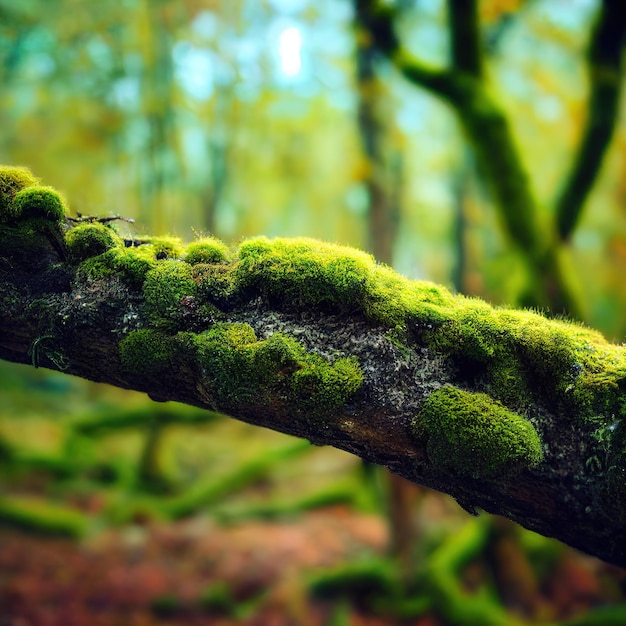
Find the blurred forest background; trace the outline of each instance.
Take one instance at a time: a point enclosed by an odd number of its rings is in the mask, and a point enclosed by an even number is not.
[[[626,103],[622,100],[625,9],[610,0],[388,0],[377,14],[368,0],[20,0],[0,0],[0,163],[26,166],[66,196],[74,213],[133,218],[132,233],[170,234],[188,241],[208,232],[234,244],[247,235],[309,236],[364,248],[408,277],[431,280],[497,304],[538,307],[550,314],[570,314],[621,343],[626,335]],[[187,407],[151,403],[143,396],[5,362],[0,368],[0,624],[366,624],[472,624],[626,624],[626,573],[493,517],[470,518],[445,496],[399,484],[348,455]],[[412,57],[397,55],[380,24],[392,13],[401,44]]]

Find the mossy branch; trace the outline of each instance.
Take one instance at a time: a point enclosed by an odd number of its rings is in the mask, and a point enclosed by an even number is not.
[[[12,202],[26,188],[38,185],[13,168],[0,169],[0,358],[47,367],[92,380],[143,391],[159,401],[175,400],[348,451],[415,482],[452,494],[467,510],[482,508],[622,566],[626,565],[626,348],[608,343],[599,334],[575,324],[550,320],[532,312],[493,308],[483,301],[455,296],[440,286],[405,279],[363,252],[308,239],[249,239],[233,249],[211,238],[185,246],[172,238],[151,238],[143,245],[127,249],[112,228],[99,223],[67,227],[55,211],[41,205],[41,194],[31,194],[37,201],[17,212]],[[53,192],[45,192],[54,208],[58,204]]]

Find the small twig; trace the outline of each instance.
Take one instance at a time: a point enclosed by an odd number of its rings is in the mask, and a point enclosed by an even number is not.
[[[134,224],[135,220],[131,218],[127,218],[122,216],[110,216],[106,217],[88,216],[84,216],[77,212],[77,217],[73,217],[69,216],[66,219],[71,222],[76,223],[91,223],[95,222],[102,223],[106,223],[114,221],[123,221],[127,223]]]

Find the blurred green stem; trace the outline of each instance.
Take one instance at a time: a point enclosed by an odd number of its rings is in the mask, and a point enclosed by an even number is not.
[[[579,148],[571,170],[566,179],[556,205],[556,216],[559,239],[564,242],[570,239],[579,221],[586,201],[602,166],[605,154],[613,136],[619,115],[619,105],[622,82],[622,53],[626,39],[626,3],[612,0],[602,0],[590,41],[587,56],[587,69],[589,84],[589,109]]]

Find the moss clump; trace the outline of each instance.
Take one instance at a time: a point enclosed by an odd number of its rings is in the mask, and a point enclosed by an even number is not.
[[[320,357],[311,354],[306,367],[294,372],[290,382],[290,388],[295,400],[301,411],[310,411],[314,413],[331,414],[338,407],[343,405],[361,386],[363,379],[362,371],[356,359],[352,358],[345,358],[339,359],[330,365]]]
[[[432,463],[441,469],[457,475],[477,479],[490,478],[503,473],[532,467],[542,462],[543,456],[540,439],[532,424],[485,394],[467,392],[451,386],[444,386],[430,395],[413,423],[413,428],[418,436],[427,438],[427,453]]]
[[[185,252],[184,261],[192,265],[201,264],[207,264],[224,263],[228,261],[230,256],[228,246],[218,239],[211,237],[206,237],[193,242],[188,245]]]
[[[124,370],[131,375],[146,376],[152,376],[161,374],[173,367],[182,345],[176,338],[155,330],[147,329],[142,329],[132,332],[119,343],[119,352],[122,365]]]
[[[315,307],[347,312],[361,311],[369,320],[392,327],[406,323],[410,317],[415,316],[422,320],[436,321],[444,318],[439,307],[454,306],[455,299],[446,289],[430,283],[411,281],[397,274],[388,267],[377,264],[372,256],[361,251],[306,238],[270,240],[266,238],[255,238],[242,243],[239,249],[238,260],[233,271],[233,278],[237,287],[245,292],[252,290],[273,301],[292,308]]]
[[[146,310],[150,318],[157,327],[175,329],[191,306],[196,292],[196,285],[191,275],[191,267],[185,263],[169,260],[165,260],[157,263],[147,274],[143,289],[145,298]]]
[[[119,237],[111,228],[99,223],[89,223],[87,224],[81,224],[70,230],[66,233],[65,238],[70,262],[79,263],[85,260],[102,254],[111,248],[122,247],[123,243]]]
[[[363,379],[362,372],[356,360],[351,358],[342,358],[330,362],[313,353],[307,353],[297,341],[281,333],[276,333],[266,340],[258,342],[252,328],[246,324],[226,324],[217,324],[207,332],[198,336],[197,344],[200,363],[211,382],[211,386],[217,398],[227,403],[235,399],[239,402],[253,402],[270,394],[292,403],[295,412],[317,417],[327,416],[340,408],[361,386]]]
[[[251,403],[263,398],[267,399],[276,392],[284,377],[299,367],[305,355],[303,348],[293,339],[278,333],[265,341],[258,341],[253,329],[248,324],[234,323],[218,323],[206,332],[196,336],[196,345],[198,353],[198,361],[204,375],[209,382],[211,390],[218,402],[228,405],[235,402]]]
[[[236,286],[233,282],[230,267],[219,264],[212,264],[200,263],[192,266],[192,277],[196,283],[198,296],[201,301],[211,303],[218,306],[226,306],[236,292]]]
[[[18,218],[13,201],[16,194],[23,189],[38,185],[38,180],[26,167],[0,166],[0,222],[11,221]]]
[[[338,410],[362,384],[363,376],[357,361],[351,358],[342,358],[330,362],[315,354],[307,352],[296,340],[281,333],[276,333],[267,339],[259,341],[251,326],[243,323],[217,323],[207,331],[199,334],[184,331],[171,336],[156,330],[144,329],[132,332],[119,343],[121,364],[128,374],[142,376],[159,376],[177,365],[178,360],[192,360],[191,369],[197,369],[204,386],[214,399],[217,408],[224,410],[249,404],[261,404],[275,407],[289,405],[294,413],[309,418],[324,418]]]
[[[67,212],[67,207],[65,201],[58,191],[50,187],[28,187],[19,191],[13,198],[13,214],[19,219],[24,219],[41,218],[60,223],[64,218]]]
[[[371,256],[356,250],[350,250],[308,239],[286,240],[278,239],[271,242],[263,237],[243,242],[239,249],[239,261],[235,269],[235,279],[242,289],[254,289],[270,300],[288,303],[293,307],[319,307],[330,306],[340,309],[357,309],[367,293],[367,279],[371,262]]]
[[[151,250],[147,250],[142,247],[136,248],[122,248],[114,247],[99,255],[85,260],[78,266],[78,276],[98,280],[117,275],[132,287],[137,288],[141,287],[149,271],[155,267],[157,263]]]
[[[184,247],[180,238],[168,236],[143,237],[141,247],[151,251],[156,260],[173,259],[177,259],[181,257],[184,251]]]

